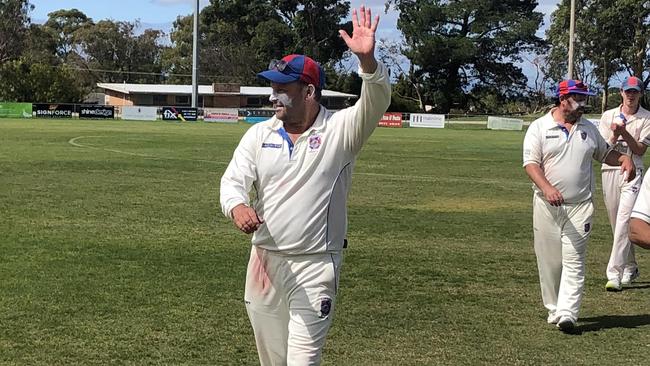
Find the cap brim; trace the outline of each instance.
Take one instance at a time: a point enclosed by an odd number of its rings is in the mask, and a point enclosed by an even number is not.
[[[634,90],[641,92],[641,87],[637,86],[630,86],[622,88],[623,91]]]
[[[281,84],[286,84],[294,82],[300,79],[300,75],[294,74],[285,74],[276,70],[267,70],[257,74],[258,77],[269,81]]]
[[[557,95],[558,97],[564,95],[574,94],[578,94],[590,96],[594,96],[597,94],[589,91],[572,90],[567,93],[561,94],[558,93]]]

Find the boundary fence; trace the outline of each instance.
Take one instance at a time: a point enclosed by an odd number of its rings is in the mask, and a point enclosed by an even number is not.
[[[226,123],[236,123],[240,121],[251,123],[257,123],[268,119],[274,115],[274,110],[266,108],[195,108],[184,106],[115,106],[61,103],[26,103],[0,102],[0,117],[25,118],[90,119],[114,119],[148,121],[158,121],[197,122],[195,121]],[[488,129],[503,130],[522,130],[524,126],[530,124],[521,118],[481,115],[465,115],[418,113],[386,112],[378,125],[382,127],[399,128],[405,127],[428,128],[442,128],[450,124],[468,124],[485,125]]]

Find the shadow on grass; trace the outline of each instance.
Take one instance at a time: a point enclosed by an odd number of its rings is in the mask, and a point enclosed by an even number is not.
[[[650,282],[644,281],[646,282],[634,282],[633,284],[624,286],[624,291],[635,290],[645,289],[650,288]]]
[[[587,332],[592,332],[616,328],[628,328],[632,329],[648,325],[650,325],[650,314],[646,314],[642,315],[606,315],[579,319],[581,323],[588,323],[577,326],[573,331],[567,333],[574,335],[580,335]]]

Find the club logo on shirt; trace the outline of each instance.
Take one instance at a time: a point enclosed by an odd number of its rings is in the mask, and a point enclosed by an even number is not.
[[[322,138],[321,135],[313,135],[309,137],[308,144],[310,150],[316,150],[320,147],[322,142]]]
[[[584,228],[584,232],[587,233],[590,231],[590,223],[585,223]]]
[[[586,140],[587,136],[587,133],[583,131],[581,131],[581,137],[583,141]]]
[[[323,298],[321,301],[320,309],[319,314],[318,313],[319,318],[324,318],[328,316],[331,310],[332,299],[328,298]]]

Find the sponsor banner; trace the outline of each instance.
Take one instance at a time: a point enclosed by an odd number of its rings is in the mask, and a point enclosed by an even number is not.
[[[197,108],[187,107],[162,107],[162,119],[168,121],[197,121]]]
[[[114,106],[81,106],[79,112],[79,118],[107,119],[114,119],[115,113]]]
[[[409,123],[410,127],[436,128],[445,128],[445,115],[435,114],[417,114],[411,113]]]
[[[43,118],[72,118],[73,113],[74,109],[74,105],[52,104],[33,104],[32,109],[36,117]]]
[[[248,123],[256,123],[265,121],[269,119],[275,115],[275,110],[271,109],[241,109],[239,111],[240,115],[244,117],[244,120]]]
[[[207,122],[235,123],[237,123],[239,116],[238,109],[234,108],[204,108],[204,121]]]
[[[134,120],[149,121],[153,121],[157,120],[157,107],[150,107],[128,106],[122,106],[121,109],[121,120]]]
[[[17,118],[32,118],[32,103],[20,103],[0,102],[0,117]]]
[[[392,127],[401,128],[402,126],[402,113],[400,112],[386,112],[382,117],[378,124],[378,126],[383,127]]]
[[[523,128],[523,120],[521,119],[505,118],[488,116],[487,128],[494,130],[517,130],[521,131]]]

